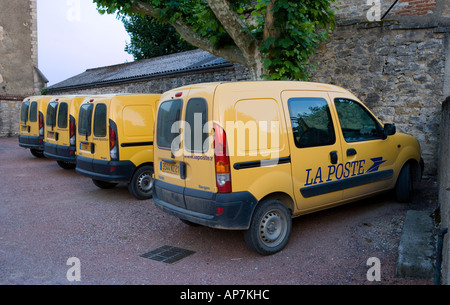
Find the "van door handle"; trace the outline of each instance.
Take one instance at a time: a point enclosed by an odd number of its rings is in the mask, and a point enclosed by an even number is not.
[[[337,164],[338,162],[338,156],[337,151],[332,151],[331,153],[330,151],[330,156],[331,164]]]
[[[180,162],[180,179],[185,180],[186,178],[186,163],[184,162]]]
[[[347,156],[352,156],[357,154],[357,151],[353,148],[351,148],[347,150]]]
[[[167,163],[174,164],[177,162],[175,160],[167,159],[163,159],[161,160]]]

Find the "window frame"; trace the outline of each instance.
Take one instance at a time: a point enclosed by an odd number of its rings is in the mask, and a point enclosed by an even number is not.
[[[69,108],[67,103],[65,102],[61,102],[58,107],[57,116],[57,124],[58,128],[62,128],[64,129],[68,127],[68,116]],[[65,124],[61,124],[61,114],[62,109],[66,108],[65,116],[62,117],[64,117],[64,121],[62,123],[64,123]]]
[[[78,125],[77,131],[79,135],[87,137],[91,136],[92,132],[92,116],[94,107],[93,106],[95,105],[88,103],[90,104],[85,104],[81,105],[79,114]],[[82,111],[87,111],[88,115],[86,116],[87,120],[86,133],[82,133],[81,130],[84,122],[81,121],[82,113]]]
[[[59,103],[57,102],[52,102],[48,104],[47,108],[46,119],[46,123],[45,125],[49,127],[54,128],[57,124],[56,120],[57,116],[58,109],[59,107]],[[52,110],[50,109],[55,109],[51,112],[53,113],[50,113],[48,112]],[[55,105],[57,106],[54,106]]]
[[[321,97],[290,97],[287,102],[290,120],[293,136],[295,146],[299,149],[322,147],[335,145],[337,141],[336,131],[335,124],[331,110],[330,103],[325,98]],[[294,130],[291,104],[292,104],[297,100],[303,100],[320,100],[326,103],[322,107],[326,105],[326,112],[328,120],[328,143],[324,143],[319,145],[299,145],[302,143],[296,137],[296,133]],[[330,133],[330,123],[332,128],[332,133]],[[322,130],[314,127],[314,129],[322,131]]]
[[[33,101],[30,103],[29,110],[29,121],[32,122],[37,122],[38,120],[38,103],[37,101]]]
[[[336,110],[336,114],[339,122],[340,130],[341,131],[343,140],[347,143],[354,143],[370,141],[377,140],[382,140],[383,138],[383,127],[375,116],[360,102],[356,100],[346,97],[335,97],[333,103],[334,101],[334,106]],[[374,124],[376,129],[377,135],[376,137],[364,139],[364,138],[359,139],[355,140],[348,140],[345,135],[343,126],[337,104],[338,99],[339,100],[345,100],[349,102],[351,102],[359,106],[363,113],[365,113],[368,117]]]
[[[98,103],[95,107],[95,108],[93,112],[93,133],[95,137],[106,137],[108,134],[108,130],[107,105],[103,103]],[[97,133],[97,123],[99,119],[97,115],[98,112],[100,107],[104,107],[104,124],[102,124],[102,128],[104,125],[104,133]]]
[[[181,120],[183,112],[183,108],[184,104],[182,99],[173,99],[171,100],[167,100],[162,102],[159,107],[158,115],[156,119],[157,121],[157,125],[156,140],[158,148],[166,150],[172,150],[171,144],[170,142],[169,146],[161,145],[161,134],[162,130],[165,130],[163,126],[168,126],[168,122],[161,122],[163,121],[161,116],[162,114],[161,110],[165,103],[179,103],[180,105],[179,109],[177,109],[177,113],[179,110],[179,117],[174,119],[176,119],[176,120],[170,124],[170,129],[177,121],[181,122]],[[180,130],[179,132],[173,135],[172,141],[173,143],[173,140],[180,136],[181,132]],[[177,147],[174,151],[178,151],[181,147]],[[169,109],[172,109],[172,105],[171,108]],[[165,142],[165,137],[164,140]]]
[[[29,117],[30,101],[26,101],[22,103],[21,108],[21,115],[20,117],[21,121],[25,123],[29,121]],[[26,107],[26,110],[23,108]],[[24,116],[26,116],[25,118],[24,120]]]
[[[190,125],[190,133],[191,141],[187,141],[188,132],[187,134],[186,129],[184,129],[185,135],[184,134],[185,147],[186,151],[193,153],[205,153],[208,151],[209,139],[209,134],[204,132],[204,127],[208,122],[208,104],[205,98],[199,97],[190,98],[186,105],[185,114],[185,120],[184,118],[185,125],[188,124]],[[205,107],[204,111],[207,113],[205,118],[202,117],[202,135],[201,146],[202,144],[201,150],[197,150],[195,146],[195,137],[194,139],[194,143],[192,143],[192,135],[194,134],[195,130],[194,126],[188,120],[188,112],[191,102],[202,101]],[[208,145],[204,145],[205,141],[208,141]],[[200,112],[193,112],[195,119],[195,114]],[[194,144],[194,147],[191,147],[191,144]]]

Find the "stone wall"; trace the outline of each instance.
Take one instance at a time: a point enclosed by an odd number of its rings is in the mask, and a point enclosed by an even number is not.
[[[16,0],[14,1],[0,1],[0,109],[0,137],[15,135],[18,133],[18,111],[24,96],[34,95],[40,92],[45,83],[41,74],[37,69],[38,63],[37,30],[37,15],[36,0]]]
[[[21,103],[24,98],[23,96],[0,96],[0,137],[3,137],[17,135],[19,130],[19,116]]]
[[[377,24],[365,24],[357,23],[350,25],[337,27],[331,38],[323,44],[313,61],[321,61],[318,69],[313,71],[310,80],[338,85],[347,89],[358,97],[385,123],[395,123],[399,131],[413,135],[419,140],[426,166],[425,175],[435,175],[437,167],[436,157],[439,139],[440,108],[443,100],[445,58],[444,41],[444,34],[439,27],[412,27],[404,26],[391,22]]]

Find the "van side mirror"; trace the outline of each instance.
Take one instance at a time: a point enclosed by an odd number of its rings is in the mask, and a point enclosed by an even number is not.
[[[396,134],[396,128],[395,124],[390,124],[388,123],[384,125],[383,134],[384,138],[388,138],[386,137],[391,136],[395,134]]]

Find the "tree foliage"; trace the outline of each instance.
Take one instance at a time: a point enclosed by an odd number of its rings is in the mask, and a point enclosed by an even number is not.
[[[155,18],[148,16],[134,15],[130,17],[123,17],[122,21],[126,30],[130,36],[131,40],[126,46],[125,51],[132,55],[135,60],[145,59],[194,49],[195,47],[186,42],[176,31],[171,25],[167,24],[161,25]]]
[[[335,25],[334,14],[330,4],[336,0],[173,0],[95,0],[101,13],[142,14],[152,16],[162,23],[167,23],[173,26],[182,37],[191,44],[230,61],[242,64],[248,68],[253,78],[258,79],[262,77],[273,79],[308,79],[309,59],[320,43],[328,38],[329,33],[333,30]]]

